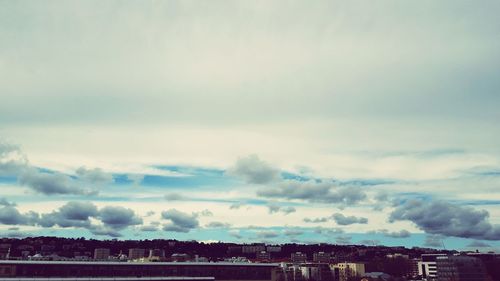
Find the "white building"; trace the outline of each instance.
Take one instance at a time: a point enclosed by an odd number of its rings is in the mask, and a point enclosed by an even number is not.
[[[446,254],[424,254],[421,256],[422,260],[418,262],[418,273],[421,277],[422,275],[422,280],[436,280],[437,276],[437,271],[436,258],[442,256],[446,256]]]
[[[349,263],[345,262],[343,263],[339,263],[332,265],[331,266],[331,270],[334,276],[335,280],[342,281],[346,281],[351,278],[354,277],[360,277],[365,275],[365,265],[362,263]]]

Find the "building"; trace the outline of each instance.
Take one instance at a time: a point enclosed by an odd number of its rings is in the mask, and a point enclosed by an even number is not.
[[[301,264],[299,267],[302,276],[301,277],[302,280],[311,281],[333,281],[333,275],[329,266],[330,265],[324,264],[314,264],[308,263],[306,264]]]
[[[365,267],[363,263],[349,263],[345,262],[343,263],[339,263],[331,266],[332,271],[334,278],[335,281],[346,281],[350,279],[351,278],[364,276],[365,274]]]
[[[148,260],[151,261],[161,261],[165,259],[165,254],[164,250],[160,249],[150,249],[149,251]]]
[[[171,255],[170,259],[174,262],[186,262],[190,260],[191,258],[188,254],[182,253],[175,253]]]
[[[261,251],[261,252],[256,253],[256,260],[261,261],[270,261],[271,259],[271,255],[270,253],[265,251]]]
[[[198,278],[206,278],[199,280],[230,281],[276,281],[276,274],[279,268],[279,264],[265,263],[195,263],[153,262],[134,263],[124,262],[79,262],[73,261],[35,261],[5,260],[0,262],[0,278],[14,277],[28,281],[46,281],[48,277],[57,280],[64,280],[73,281],[77,276],[79,280],[92,281],[111,281],[122,278],[127,278],[128,281],[146,280],[169,280],[160,278],[174,277],[178,280],[198,280]]]
[[[417,277],[419,274],[419,262],[422,260],[414,258],[416,259],[410,259],[409,262],[409,270],[408,275],[412,277]]]
[[[329,253],[322,252],[318,252],[313,254],[313,261],[317,263],[330,263],[331,259],[331,254]]]
[[[266,249],[266,246],[263,244],[254,244],[250,245],[246,245],[242,246],[242,253],[247,254],[252,254],[267,250]]]
[[[422,280],[435,280],[437,277],[437,273],[436,258],[440,256],[446,256],[446,254],[423,254],[421,257],[421,261],[418,262],[418,275],[422,277]]]
[[[277,253],[281,252],[282,249],[281,246],[267,246],[266,249],[267,252],[273,253]]]
[[[393,253],[395,254],[387,254],[386,257],[392,259],[401,258],[405,259],[409,259],[409,255],[397,253]]]
[[[9,259],[10,255],[10,251],[11,245],[9,244],[0,244],[0,259]]]
[[[142,258],[144,258],[145,254],[145,249],[141,248],[133,248],[129,249],[128,259],[131,260],[138,260]]]
[[[304,253],[301,252],[291,253],[291,262],[295,264],[306,263],[307,261],[307,255]]]
[[[110,249],[106,248],[96,248],[94,251],[94,260],[108,260],[110,255]]]
[[[481,260],[477,258],[469,256],[439,256],[436,258],[437,272],[437,281],[485,281],[487,276],[486,271],[483,264]]]

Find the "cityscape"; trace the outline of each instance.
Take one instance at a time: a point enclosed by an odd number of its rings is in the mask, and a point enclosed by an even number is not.
[[[500,0],[119,0],[0,0],[0,281],[500,281]]]
[[[416,248],[373,246],[321,244],[310,245],[300,244],[267,245],[263,243],[247,244],[223,243],[225,242],[207,243],[193,241],[161,240],[88,240],[84,238],[71,239],[52,237],[32,237],[21,239],[4,239],[0,245],[0,277],[47,278],[55,278],[65,280],[72,277],[87,278],[86,280],[105,280],[109,278],[132,278],[142,280],[189,280],[258,280],[285,281],[323,281],[420,280],[427,281],[438,280],[500,280],[500,255],[492,252],[482,253],[478,251],[460,252],[453,250],[437,250],[429,248]]]

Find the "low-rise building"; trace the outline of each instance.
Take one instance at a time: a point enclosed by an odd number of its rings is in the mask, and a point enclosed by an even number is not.
[[[261,251],[261,252],[256,253],[256,260],[261,261],[270,261],[271,259],[271,255],[270,253],[265,251]]]
[[[108,260],[110,255],[110,249],[106,248],[96,248],[94,251],[94,260]]]
[[[291,262],[295,264],[306,263],[307,261],[307,255],[304,253],[301,252],[291,253]]]
[[[141,248],[133,248],[129,249],[128,259],[131,260],[139,260],[145,257],[145,249]]]
[[[313,254],[313,261],[317,263],[330,263],[331,259],[331,255],[330,253],[322,252],[318,252]]]
[[[332,271],[334,278],[335,281],[346,281],[350,279],[350,278],[359,277],[363,276],[365,273],[365,265],[362,263],[349,263],[345,262],[343,263],[339,263],[331,266]]]

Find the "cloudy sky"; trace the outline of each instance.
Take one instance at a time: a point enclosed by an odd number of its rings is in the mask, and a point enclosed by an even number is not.
[[[500,26],[498,1],[389,1],[149,1],[1,1],[0,11],[0,236],[18,237],[30,235],[132,239],[155,238],[195,239],[203,241],[333,243],[379,244],[500,251]]]

